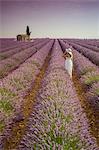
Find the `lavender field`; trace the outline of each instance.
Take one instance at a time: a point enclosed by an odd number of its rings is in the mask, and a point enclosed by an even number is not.
[[[33,39],[30,41],[25,42],[23,41],[17,41],[14,39],[5,39],[1,38],[0,41],[0,150],[99,150],[99,40],[91,39],[59,39],[41,38]],[[65,60],[63,56],[65,49],[70,47],[72,45],[73,57],[73,78],[71,79],[65,69]]]

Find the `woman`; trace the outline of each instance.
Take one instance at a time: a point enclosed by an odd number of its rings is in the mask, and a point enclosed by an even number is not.
[[[66,49],[66,50],[63,55],[63,56],[65,59],[65,68],[70,76],[71,80],[72,79],[72,75],[73,65],[73,56],[71,48],[70,48]]]

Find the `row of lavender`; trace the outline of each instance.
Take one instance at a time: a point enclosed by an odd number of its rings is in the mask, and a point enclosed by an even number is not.
[[[79,77],[82,84],[85,88],[86,93],[88,102],[89,102],[91,106],[94,111],[94,115],[95,115],[97,119],[96,121],[98,125],[99,115],[99,68],[88,60],[88,59],[81,54],[77,51],[74,49],[73,48],[74,62],[74,68],[76,72]],[[62,41],[60,41],[60,43],[63,49],[67,47],[67,45]],[[97,135],[98,137],[98,134]]]
[[[68,40],[72,42],[73,41],[82,42],[90,46],[94,46],[95,48],[99,48],[99,39],[72,39],[68,38],[70,39],[65,39],[63,40]]]
[[[73,46],[73,48],[80,52],[81,53],[91,61],[98,66],[99,66],[99,53],[96,52],[91,50],[92,49],[89,50],[88,48],[84,47],[72,42],[68,42],[69,44]]]
[[[8,48],[1,52],[0,53],[0,61],[12,56],[13,55],[26,49],[27,48],[28,48],[34,45],[35,43],[36,42],[32,43],[29,43],[25,44],[27,43],[21,44],[21,43],[16,47],[14,44],[15,47]]]
[[[95,140],[90,134],[86,116],[82,109],[79,101],[76,94],[73,84],[64,68],[64,60],[62,56],[62,52],[59,44],[56,40],[53,50],[50,62],[44,78],[42,82],[42,85],[40,90],[39,90],[37,98],[33,108],[33,111],[29,119],[29,122],[27,126],[27,130],[20,144],[17,149],[23,150],[27,150],[31,149],[36,150],[68,150],[72,149],[75,150],[98,150]]]
[[[92,50],[98,52],[99,52],[99,48],[88,44],[83,40],[67,40],[67,42],[72,42],[87,48],[90,50]],[[66,40],[65,39],[65,41],[66,41]]]
[[[40,71],[40,69],[44,63],[44,61],[49,52],[50,51],[54,41],[52,40],[50,40],[50,42],[42,48],[35,54],[21,65],[21,66],[6,77],[0,80],[0,129],[1,135],[5,132],[5,135],[8,134],[7,130],[5,130],[6,126],[9,128],[9,124],[12,122],[12,118],[15,118],[17,114],[20,114],[21,108],[23,104],[25,95],[27,94],[29,90],[33,87],[33,83],[37,75]],[[4,143],[1,143],[1,147],[2,145]],[[1,137],[2,139],[2,136],[0,136]]]
[[[0,52],[4,52],[10,50],[8,49],[16,48],[22,45],[29,44],[26,42],[19,42],[12,40],[14,41],[10,40],[12,41],[9,40],[9,41],[4,40],[4,41],[1,42],[0,40]]]
[[[13,43],[15,43],[14,38],[0,38],[0,48],[5,48],[9,46]]]
[[[86,42],[89,44],[99,48],[99,39],[95,40],[87,40]]]
[[[23,41],[19,42],[15,41],[12,43],[11,44],[11,45],[4,48],[2,48],[2,44],[1,43],[0,52],[6,52],[13,49],[18,48],[20,48],[20,45],[22,47],[23,45],[23,49],[25,45],[28,45],[32,43],[34,44],[35,41],[35,45],[36,44],[45,40],[48,40],[46,39],[34,39],[30,42],[21,42]]]
[[[87,89],[87,85],[90,89],[93,85],[93,84],[98,86],[95,87],[97,87],[93,94],[96,94],[97,98],[98,98],[99,93],[98,92],[99,76],[99,70],[97,66],[92,63],[85,57],[78,52],[74,49],[73,48],[74,60],[74,65],[76,69],[78,75],[84,86],[85,84]],[[61,41],[62,42],[60,42],[63,48],[63,49],[67,47],[65,43]]]
[[[86,44],[94,46],[99,48],[99,39],[95,40],[97,39],[90,39],[88,40],[84,40],[84,41]]]
[[[41,48],[49,42],[48,40],[45,40],[37,44],[35,45],[37,46],[34,45],[28,48],[13,55],[12,56],[0,61],[0,78],[2,78],[9,74],[9,72],[10,72],[18,67],[19,67],[20,64],[24,63],[24,61],[30,57],[35,53]]]
[[[74,62],[76,69],[77,67],[77,72],[80,76],[80,80],[82,84],[85,88],[86,94],[88,98],[89,99],[87,99],[94,111],[94,115],[95,115],[97,119],[96,122],[99,120],[99,68],[92,63],[86,58],[80,54],[80,53],[75,50],[73,50],[74,52]]]
[[[29,47],[35,46],[35,47],[37,50],[36,45],[37,45],[45,41],[43,40],[37,40],[33,42],[23,43],[25,44],[20,43],[17,47],[13,47],[5,49],[4,51],[0,52],[0,61],[12,56],[13,55],[20,52],[25,50],[26,49],[31,48]],[[45,40],[46,42],[49,40]]]

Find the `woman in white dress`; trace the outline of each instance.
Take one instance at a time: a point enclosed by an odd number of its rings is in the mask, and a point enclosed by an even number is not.
[[[65,68],[67,71],[71,79],[72,79],[72,75],[73,65],[73,56],[71,48],[67,48],[69,49],[65,49],[67,50],[65,51],[63,56],[65,59]]]

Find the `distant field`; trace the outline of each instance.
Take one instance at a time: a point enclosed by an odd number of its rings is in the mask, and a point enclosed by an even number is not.
[[[0,39],[0,150],[68,150],[98,150],[99,138],[99,40],[93,39],[53,39],[47,38],[33,39],[29,42],[21,42],[14,39],[9,39]],[[65,69],[64,64],[63,51],[72,45],[73,55],[73,79],[71,80],[68,74]]]

